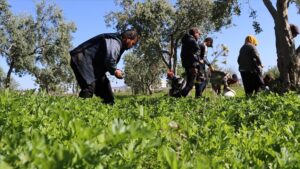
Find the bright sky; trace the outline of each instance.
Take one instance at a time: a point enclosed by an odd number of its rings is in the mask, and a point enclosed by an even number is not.
[[[73,34],[73,45],[75,46],[92,37],[101,33],[114,32],[114,29],[106,27],[104,16],[110,12],[118,9],[113,0],[51,0],[55,3],[62,9],[66,20],[75,22],[77,29],[76,33]],[[233,22],[236,26],[225,29],[221,32],[208,35],[214,38],[214,46],[221,44],[227,45],[229,49],[229,54],[226,67],[232,69],[238,73],[237,57],[239,53],[239,49],[243,45],[245,37],[250,34],[255,34],[252,25],[252,21],[249,17],[249,6],[243,4],[242,15],[238,17],[234,17]],[[264,70],[276,65],[276,54],[274,30],[274,23],[272,18],[262,1],[256,0],[251,2],[251,7],[257,10],[258,18],[256,19],[260,22],[263,32],[257,35],[256,36],[259,42],[258,49],[262,62],[265,67]],[[35,9],[35,5],[33,0],[8,0],[8,3],[12,6],[12,10],[15,14],[30,13],[34,13]],[[33,78],[30,76],[26,76],[21,78],[14,76],[14,78],[20,83],[20,89],[27,89],[36,88]],[[297,13],[296,9],[293,4],[289,9],[289,22],[300,26],[300,17]],[[5,73],[8,69],[5,59],[0,56],[0,66],[4,69]],[[111,86],[119,86],[124,85],[124,82],[119,80],[114,80]],[[300,46],[300,38],[296,37],[296,46]],[[123,67],[123,61],[118,64],[119,69]],[[212,60],[212,56],[207,59]]]

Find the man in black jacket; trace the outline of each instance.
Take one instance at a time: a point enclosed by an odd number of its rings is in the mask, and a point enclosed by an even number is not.
[[[117,69],[116,66],[120,59],[122,54],[125,50],[129,49],[136,45],[138,41],[138,35],[136,31],[132,30],[127,30],[121,34],[115,33],[101,34],[90,39],[81,44],[70,52],[71,58],[71,66],[73,70],[81,90],[78,96],[84,98],[89,98],[93,96],[93,94],[102,98],[104,103],[110,104],[114,104],[114,98],[109,79],[107,77],[105,73],[108,72],[112,75],[119,79],[123,79],[121,70]]]
[[[181,92],[181,96],[187,96],[191,89],[193,88],[195,79],[198,71],[196,67],[199,63],[199,61],[198,57],[200,53],[200,49],[198,43],[197,45],[197,41],[201,33],[197,28],[191,28],[188,34],[185,34],[183,38],[182,39],[182,43],[181,56],[182,66],[184,67],[187,78],[186,83],[186,85]]]

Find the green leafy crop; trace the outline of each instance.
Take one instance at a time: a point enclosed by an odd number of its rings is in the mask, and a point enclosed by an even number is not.
[[[35,94],[31,92],[17,92],[1,91],[0,96],[0,168],[110,168],[170,168],[174,169],[185,168],[189,169],[200,168],[300,168],[300,99],[298,94],[290,93],[284,95],[270,94],[261,94],[251,98],[240,96],[235,98],[215,97],[204,97],[196,100],[190,97],[177,99],[164,96],[127,96],[117,97],[115,106],[101,104],[99,98],[81,99],[74,96],[50,96],[43,93]]]

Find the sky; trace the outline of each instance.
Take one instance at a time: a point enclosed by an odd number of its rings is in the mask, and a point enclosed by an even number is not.
[[[214,38],[214,47],[224,43],[229,49],[227,60],[227,64],[221,67],[229,68],[238,73],[238,69],[237,58],[241,47],[244,43],[245,37],[250,34],[255,35],[259,42],[257,48],[264,66],[264,71],[276,65],[276,54],[274,28],[274,21],[261,0],[250,0],[250,6],[256,10],[258,15],[257,20],[261,25],[263,32],[257,35],[256,36],[252,24],[252,20],[249,18],[249,5],[243,5],[242,8],[242,16],[233,16],[233,22],[234,26],[221,30],[221,32],[214,32],[203,36],[209,36]],[[72,43],[74,47],[75,47],[86,40],[101,33],[114,32],[116,31],[112,28],[106,26],[104,16],[106,15],[111,11],[115,11],[119,9],[115,4],[115,0],[52,0],[49,2],[53,2],[59,6],[63,11],[66,21],[71,21],[75,23],[77,27],[77,31],[72,34],[73,38]],[[8,0],[8,2],[11,6],[11,10],[16,14],[35,14],[35,4],[34,0]],[[20,85],[19,89],[27,89],[38,88],[34,83],[34,78],[28,75],[23,77],[12,76]],[[300,16],[293,4],[289,9],[289,22],[300,26]],[[0,56],[0,65],[7,73],[8,67],[4,58]],[[111,82],[113,87],[121,86],[125,83],[121,80],[114,80]],[[300,37],[296,37],[295,42],[296,46],[300,46]],[[122,61],[118,64],[118,68],[123,68],[123,63]],[[211,60],[214,58],[209,55],[207,59]],[[208,50],[212,53],[213,49]]]

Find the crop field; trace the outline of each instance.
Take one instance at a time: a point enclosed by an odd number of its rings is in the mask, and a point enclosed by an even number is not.
[[[1,91],[0,96],[0,169],[19,168],[29,169],[38,168],[44,169],[63,168],[100,168],[158,168],[184,169],[205,168],[300,168],[300,98],[298,94],[290,93],[284,95],[270,94],[263,93],[251,98],[240,96],[232,98],[207,96],[199,99],[195,99],[191,97],[176,99],[164,95],[144,96],[117,96],[115,106],[101,104],[99,98],[85,99],[80,99],[75,96],[50,96],[44,93]]]

